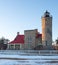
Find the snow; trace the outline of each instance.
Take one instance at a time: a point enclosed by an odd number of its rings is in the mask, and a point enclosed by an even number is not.
[[[50,56],[39,56],[41,55],[37,56],[29,56],[25,55],[27,56],[22,55],[24,56],[18,55],[4,55],[0,54],[0,58],[20,58],[24,59],[22,58],[29,59],[57,59],[58,61],[58,56],[52,56],[54,55]]]
[[[58,61],[58,56],[25,56],[13,55],[0,55],[0,58],[3,58],[1,59],[0,60],[0,65],[50,65],[48,64],[53,65],[58,65],[58,63],[50,63],[51,61],[55,61],[53,62]],[[12,60],[12,57],[13,58],[23,59],[27,59],[25,60]],[[11,58],[11,59],[3,59],[4,58]],[[47,63],[48,60],[49,63]]]
[[[58,65],[58,63],[48,63],[42,62],[42,59],[41,62],[37,62],[40,60],[2,60],[4,59],[0,60],[0,65]]]
[[[58,65],[58,55],[53,56],[55,55],[44,55],[46,56],[42,55],[35,55],[31,56],[33,55],[28,55],[29,54],[25,53],[27,55],[24,55],[24,53],[22,52],[20,53],[18,54],[17,55],[14,51],[15,54],[10,54],[3,52],[4,53],[0,52],[0,65]],[[22,53],[23,55],[21,55],[21,54]],[[11,53],[13,53],[12,51]]]

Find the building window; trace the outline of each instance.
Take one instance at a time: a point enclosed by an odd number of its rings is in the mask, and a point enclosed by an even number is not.
[[[19,50],[20,49],[20,45],[16,44],[18,45],[15,45],[15,50]]]
[[[46,47],[47,45],[47,40],[46,42]]]
[[[9,49],[12,50],[14,49],[14,45],[9,45]]]
[[[51,36],[52,36],[52,32],[48,29],[47,28],[47,33]]]
[[[31,43],[32,41],[32,39],[30,35],[28,38],[28,43]]]

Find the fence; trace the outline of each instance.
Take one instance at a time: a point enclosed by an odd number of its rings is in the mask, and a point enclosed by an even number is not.
[[[31,56],[36,55],[58,55],[58,50],[0,50],[0,54],[9,55],[33,55]]]

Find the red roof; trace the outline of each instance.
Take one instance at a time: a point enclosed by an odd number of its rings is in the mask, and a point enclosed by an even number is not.
[[[12,44],[18,44],[16,43],[20,44],[24,44],[24,35],[17,35],[15,39],[9,43]]]
[[[42,37],[42,34],[37,34],[36,38]]]

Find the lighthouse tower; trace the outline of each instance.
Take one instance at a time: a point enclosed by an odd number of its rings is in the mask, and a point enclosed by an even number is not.
[[[45,46],[51,47],[52,45],[52,17],[48,11],[46,11],[42,17],[42,44]]]

